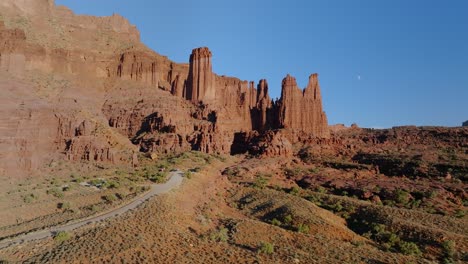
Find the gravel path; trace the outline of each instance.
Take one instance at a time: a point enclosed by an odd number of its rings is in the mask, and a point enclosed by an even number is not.
[[[14,238],[11,238],[0,241],[0,249],[8,247],[15,244],[32,241],[54,236],[57,232],[64,231],[71,231],[77,228],[90,224],[96,223],[122,214],[130,210],[133,210],[153,196],[166,193],[180,185],[183,179],[183,172],[178,170],[176,171],[170,172],[170,178],[165,184],[153,184],[150,191],[141,196],[137,197],[128,204],[113,209],[100,215],[92,216],[87,218],[76,220],[66,224],[49,228],[43,230],[20,235]]]

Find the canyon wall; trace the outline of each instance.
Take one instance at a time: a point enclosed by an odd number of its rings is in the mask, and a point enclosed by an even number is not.
[[[322,101],[317,74],[311,74],[307,87],[303,90],[297,87],[296,79],[288,75],[283,81],[281,98],[275,102],[269,97],[267,80],[261,79],[258,84],[232,77],[220,76],[213,72],[212,53],[206,46],[192,50],[188,65],[170,62],[167,58],[148,52],[139,52],[131,50],[121,55],[119,62],[113,71],[117,74],[109,77],[127,81],[133,81],[163,91],[170,91],[173,96],[190,102],[193,108],[187,112],[176,114],[185,118],[176,118],[174,114],[179,111],[180,103],[173,109],[164,112],[159,108],[149,107],[149,102],[153,102],[148,95],[145,99],[145,104],[128,106],[111,100],[113,105],[121,105],[139,113],[124,117],[131,121],[124,122],[122,133],[131,138],[140,138],[135,142],[144,152],[160,150],[167,152],[184,149],[190,149],[208,152],[239,152],[234,149],[246,149],[238,144],[248,145],[250,140],[254,138],[273,139],[279,142],[289,141],[294,143],[306,138],[316,137],[323,138],[329,137],[327,118],[322,109]],[[160,134],[154,132],[164,130],[149,128],[143,119],[148,119],[151,113],[156,114],[160,120],[173,120],[180,119],[180,123],[171,125],[171,131],[164,131],[166,139],[162,139]],[[110,119],[109,125],[119,127],[122,123],[117,124],[114,120],[122,118],[121,114],[129,111],[122,109],[115,113],[109,103],[104,111]],[[281,141],[277,140],[279,136],[272,137],[268,130],[285,130],[281,134]],[[201,121],[197,124],[183,129],[177,129],[197,121]],[[285,154],[291,151],[271,151],[270,153]],[[266,135],[252,135],[251,131],[257,131]],[[129,94],[124,98],[135,97],[135,95]]]
[[[0,175],[27,174],[57,159],[80,160],[117,163],[130,162],[136,151],[169,153],[197,150],[209,153],[234,153],[236,149],[247,149],[238,144],[252,145],[251,150],[256,149],[255,144],[271,144],[267,147],[259,146],[266,155],[291,155],[291,144],[306,138],[329,137],[326,117],[323,111],[317,75],[312,75],[306,89],[302,90],[297,87],[294,78],[288,76],[283,83],[281,99],[273,101],[268,93],[269,87],[267,80],[262,79],[257,83],[214,74],[211,51],[207,47],[195,48],[188,58],[189,63],[176,63],[150,49],[141,43],[138,30],[120,15],[106,17],[78,16],[65,7],[55,6],[54,0],[5,0],[0,3],[0,86],[2,95],[0,107],[0,166]]]

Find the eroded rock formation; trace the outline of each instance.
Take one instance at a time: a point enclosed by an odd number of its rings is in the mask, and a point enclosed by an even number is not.
[[[322,102],[319,83],[318,82],[318,74],[312,74],[309,78],[309,82],[306,88],[302,90],[298,88],[295,77],[288,75],[284,78],[282,84],[282,89],[281,98],[278,103],[279,113],[279,127],[290,130],[304,132],[320,137],[328,137],[329,135],[327,118],[322,109]]]
[[[143,151],[171,152],[169,151],[192,149],[207,152],[229,152],[234,141],[236,133],[257,131],[264,133],[273,129],[284,129],[288,131],[281,134],[291,142],[297,142],[305,137],[329,137],[329,131],[326,116],[322,109],[321,97],[317,74],[310,75],[308,86],[303,90],[299,89],[294,78],[288,75],[283,82],[281,98],[273,103],[268,93],[268,81],[263,79],[255,86],[255,82],[243,81],[237,78],[216,75],[212,70],[212,52],[206,47],[193,49],[189,65],[172,63],[166,58],[153,53],[130,50],[120,56],[119,62],[115,66],[116,77],[121,80],[132,81],[166,91],[170,91],[172,95],[190,102],[193,107],[190,112],[178,113],[177,116],[191,116],[176,124],[171,124],[172,130],[167,132],[167,126],[148,126],[147,121],[151,119],[149,115],[156,115],[161,120],[178,120],[173,114],[179,110],[161,111],[161,106],[155,107],[153,102],[150,108],[147,95],[144,103],[126,105],[111,100],[106,105],[105,112],[111,126],[119,129],[130,138],[139,138],[134,143],[139,145]],[[114,112],[111,105],[122,105],[123,109]],[[156,131],[165,133],[164,139]],[[129,94],[122,98],[136,97]],[[161,100],[159,94],[155,101]],[[197,122],[197,125],[186,125]],[[274,139],[272,136],[264,139]],[[118,119],[128,120],[123,122]],[[176,104],[180,107],[180,102]]]
[[[1,175],[16,170],[33,171],[43,165],[57,159],[82,160],[97,162],[138,162],[134,160],[135,151],[168,153],[195,150],[211,153],[231,153],[234,144],[240,135],[244,135],[245,144],[261,142],[261,155],[291,155],[291,145],[305,138],[328,137],[328,126],[322,107],[317,75],[312,75],[308,87],[302,92],[297,86],[294,79],[289,76],[285,79],[281,98],[274,103],[268,93],[268,82],[262,79],[257,83],[215,74],[212,69],[212,52],[206,47],[193,49],[187,64],[176,63],[141,44],[138,30],[119,14],[108,17],[76,16],[68,8],[55,6],[54,0],[5,0],[0,3],[1,18],[0,25],[0,88],[2,93],[0,111],[0,148],[4,154],[0,155]]]
[[[216,94],[214,83],[214,75],[212,71],[212,61],[211,63],[212,54],[210,50],[206,47],[201,47],[193,50],[190,59],[190,65],[186,88],[184,96],[187,100],[190,100],[195,103],[202,102],[206,103],[211,102],[215,100]]]

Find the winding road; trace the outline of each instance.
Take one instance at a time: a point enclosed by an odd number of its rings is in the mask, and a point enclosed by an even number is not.
[[[102,214],[76,220],[66,224],[48,228],[43,230],[33,232],[20,235],[16,237],[7,239],[0,241],[0,250],[15,244],[38,240],[54,236],[57,232],[64,231],[70,231],[86,225],[96,223],[122,214],[130,210],[137,208],[138,206],[154,196],[166,193],[180,185],[183,180],[183,172],[179,170],[170,172],[170,179],[165,183],[152,185],[150,191],[149,191],[143,195],[137,197],[129,203],[120,207],[115,208]]]

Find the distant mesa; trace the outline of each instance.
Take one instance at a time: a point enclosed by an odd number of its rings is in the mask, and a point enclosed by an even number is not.
[[[462,126],[467,127],[468,125],[468,120],[464,122],[463,121]]]

